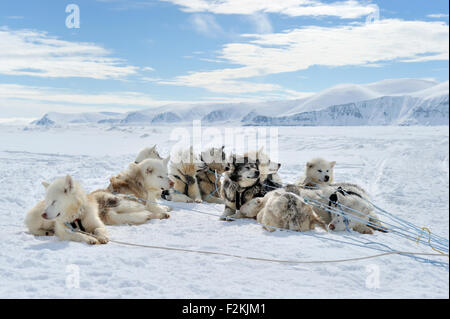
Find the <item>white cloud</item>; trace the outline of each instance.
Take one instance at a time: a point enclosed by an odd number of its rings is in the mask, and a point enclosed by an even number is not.
[[[134,92],[120,92],[96,94],[74,93],[70,92],[67,90],[48,87],[39,87],[14,84],[0,84],[0,98],[4,100],[38,101],[41,102],[65,104],[77,105],[124,106],[133,106],[137,107],[144,106],[149,107],[161,105],[170,102],[168,101],[160,101],[152,99],[150,96],[140,93]]]
[[[209,37],[214,37],[222,35],[224,32],[220,25],[217,22],[213,15],[205,14],[195,14],[190,17],[190,22],[196,31],[199,33]]]
[[[430,14],[426,16],[429,18],[433,18],[437,19],[444,18],[448,18],[449,16],[448,14],[444,14],[440,13],[438,14]]]
[[[60,78],[77,77],[99,79],[119,79],[136,73],[138,69],[137,67],[125,65],[123,60],[116,58],[110,57],[110,52],[102,47],[91,43],[63,41],[51,36],[44,32],[29,30],[11,30],[7,28],[0,28],[0,74],[13,75],[22,75],[40,77]]]
[[[208,12],[218,14],[242,14],[249,15],[257,13],[277,13],[289,16],[333,16],[345,19],[354,19],[374,13],[377,9],[376,5],[354,0],[342,1],[338,1],[330,3],[326,3],[316,0],[223,0],[160,0],[181,6],[183,11],[190,12]]]
[[[248,42],[244,43],[229,43],[224,46],[218,57],[237,67],[200,72],[192,72],[187,75],[179,76],[170,81],[164,81],[159,83],[201,87],[214,92],[236,93],[264,91],[281,89],[278,85],[254,83],[240,80],[287,72],[293,72],[307,69],[315,65],[334,67],[345,66],[370,66],[382,62],[403,60],[410,62],[441,60],[448,60],[449,44],[449,25],[441,22],[391,20],[381,20],[375,23],[333,27],[321,27],[311,26],[279,33],[265,34],[254,34],[244,35]]]

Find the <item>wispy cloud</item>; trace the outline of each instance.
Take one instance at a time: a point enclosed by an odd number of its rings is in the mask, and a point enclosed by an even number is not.
[[[450,16],[447,14],[439,13],[437,14],[430,14],[426,16],[429,18],[439,19],[442,18],[447,18]]]
[[[210,37],[216,37],[224,34],[222,27],[218,24],[214,16],[209,14],[195,14],[190,16],[189,20],[195,31],[203,35]]]
[[[218,14],[241,14],[250,15],[258,13],[277,13],[289,16],[333,16],[345,19],[354,19],[374,13],[378,8],[374,5],[369,3],[354,0],[342,1],[337,1],[330,3],[326,3],[316,0],[282,0],[272,1],[250,0],[223,0],[219,1],[215,0],[159,0],[161,1],[170,2],[181,7],[183,11],[190,12],[208,12]]]
[[[249,16],[249,19],[255,27],[255,29],[256,33],[260,33],[262,34],[267,33],[271,33],[273,32],[273,28],[270,20],[267,14],[260,13],[256,13],[254,14]]]
[[[64,41],[50,35],[45,32],[30,30],[11,30],[7,28],[0,28],[0,74],[13,75],[24,75],[37,77],[56,78],[60,78],[77,77],[99,79],[120,79],[136,73],[139,68],[128,65],[123,60],[116,58],[110,56],[111,52],[100,46],[92,43]]]
[[[379,21],[375,23],[332,27],[321,27],[311,26],[298,29],[288,30],[280,33],[262,34],[249,34],[244,36],[248,42],[226,44],[222,49],[219,57],[232,65],[240,66],[201,72],[192,72],[186,75],[179,76],[172,80],[159,83],[203,88],[215,92],[236,93],[281,90],[279,85],[249,82],[250,78],[257,78],[268,75],[305,70],[315,65],[334,67],[343,66],[373,66],[374,64],[402,60],[409,62],[416,62],[438,60],[448,60],[449,48],[449,30],[448,25],[442,22],[409,21],[389,19]]]

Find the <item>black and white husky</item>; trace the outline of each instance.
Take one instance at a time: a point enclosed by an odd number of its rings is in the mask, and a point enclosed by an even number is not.
[[[242,218],[247,216],[239,213],[241,207],[254,198],[260,197],[264,197],[266,193],[278,188],[282,188],[281,180],[278,175],[277,172],[281,165],[277,163],[272,163],[266,154],[261,151],[247,153],[241,156],[231,155],[227,167],[221,189],[221,196],[225,203],[225,209],[220,219],[227,220],[227,217],[232,218]]]

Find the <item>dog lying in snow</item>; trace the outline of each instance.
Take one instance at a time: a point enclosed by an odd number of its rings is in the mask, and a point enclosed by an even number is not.
[[[202,152],[200,156],[200,161],[204,164],[200,166],[203,168],[198,172],[196,176],[200,191],[202,200],[211,203],[223,204],[223,200],[220,198],[221,176],[225,171],[226,167],[226,155],[224,151],[224,145],[220,148],[216,148],[212,147]]]
[[[313,208],[305,203],[298,195],[281,188],[267,193],[263,198],[255,198],[242,206],[240,212],[247,217],[257,217],[257,220],[266,230],[271,231],[277,230],[273,227],[288,229],[302,232],[314,229],[316,225],[327,231],[326,225],[315,212]]]
[[[85,242],[89,244],[105,244],[109,241],[106,229],[98,214],[98,206],[96,201],[92,196],[87,195],[79,183],[73,180],[71,176],[68,175],[64,178],[57,179],[50,184],[43,182],[46,191],[45,200],[40,202],[28,212],[25,220],[25,224],[33,235],[51,235],[55,234],[59,239],[81,242]],[[71,231],[68,225],[72,228],[83,232],[83,233]]]
[[[372,234],[374,230],[387,231],[386,227],[379,221],[372,205],[368,202],[369,197],[366,191],[358,185],[349,183],[335,183],[328,186],[318,187],[314,189],[308,188],[299,188],[301,197],[314,206],[315,210],[322,220],[329,225],[329,230],[340,231],[345,230],[347,227],[363,234]],[[342,211],[346,214],[347,218],[342,217],[329,211],[335,209]],[[359,211],[361,214],[357,213],[351,210]],[[369,222],[374,225],[366,225]],[[355,221],[355,217],[359,219]],[[321,207],[315,207],[316,205]]]
[[[111,178],[107,191],[113,195],[122,194],[119,198],[122,202],[125,198],[132,201],[134,199],[123,195],[130,195],[142,200],[147,201],[144,208],[152,214],[141,212],[142,219],[147,218],[147,220],[153,218],[166,218],[170,217],[167,213],[171,208],[159,204],[155,201],[161,196],[162,191],[167,190],[170,185],[168,177],[167,164],[169,161],[169,157],[163,160],[153,159],[148,159],[144,160],[138,164],[134,163],[130,163],[128,169]],[[136,205],[131,206],[127,204],[122,206],[112,207],[104,206],[108,212],[116,214],[131,214],[129,223],[133,224],[135,219],[136,212],[142,206]],[[100,205],[105,201],[105,194],[97,191],[94,193]],[[112,214],[107,217],[112,219]],[[124,217],[119,218],[122,222]],[[120,210],[125,207],[125,211]]]
[[[163,192],[161,197],[167,200],[179,202],[193,203],[191,202],[202,203],[202,197],[197,178],[197,174],[206,169],[205,164],[193,153],[193,149],[192,145],[189,149],[176,151],[171,160],[169,166],[169,178],[173,184],[172,188]]]
[[[305,176],[301,178],[297,182],[298,186],[308,187],[312,187],[324,185],[328,185],[332,183],[334,175],[334,167],[336,163],[335,161],[329,162],[321,158],[316,158],[307,162],[306,165]]]
[[[225,209],[221,219],[227,221],[227,217],[236,218],[248,217],[238,212],[244,204],[257,197],[264,197],[266,193],[282,186],[281,181],[277,173],[280,166],[278,163],[272,163],[266,154],[260,151],[247,153],[242,156],[231,155],[229,161],[221,188],[221,196],[225,203]]]
[[[154,147],[148,147],[141,150],[138,154],[135,160],[135,163],[138,164],[144,160],[147,159],[157,159],[162,160],[163,158],[161,157],[156,149],[156,145],[152,146]]]

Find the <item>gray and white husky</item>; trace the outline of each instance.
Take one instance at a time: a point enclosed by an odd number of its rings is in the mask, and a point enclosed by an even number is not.
[[[247,153],[241,156],[231,155],[229,161],[225,174],[221,189],[221,196],[225,203],[225,209],[220,219],[227,220],[227,217],[236,218],[248,217],[238,211],[241,207],[254,198],[260,197],[264,197],[266,193],[278,188],[282,187],[280,179],[277,172],[281,165],[277,163],[272,163],[268,157],[261,151]]]

